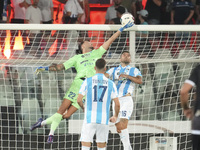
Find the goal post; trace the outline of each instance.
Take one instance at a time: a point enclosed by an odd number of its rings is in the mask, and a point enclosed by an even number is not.
[[[1,51],[0,58],[0,149],[72,149],[77,150],[81,148],[79,138],[84,115],[81,109],[73,114],[69,120],[63,120],[56,131],[54,143],[49,146],[46,141],[50,127],[48,126],[30,132],[29,127],[41,117],[46,118],[55,113],[59,107],[65,94],[76,75],[74,68],[58,72],[43,72],[37,76],[34,75],[35,68],[39,66],[46,66],[63,63],[75,55],[80,41],[86,40],[90,40],[96,49],[100,46],[115,32],[120,28],[120,25],[104,25],[54,24],[50,25],[42,24],[1,24],[0,37],[1,38],[0,47]],[[113,42],[107,53],[103,56],[107,62],[107,69],[116,66],[120,64],[120,56],[123,51],[129,50],[132,59],[131,66],[135,66],[141,71],[143,78],[143,84],[139,85],[135,85],[135,91],[133,96],[134,104],[134,110],[129,122],[128,128],[130,133],[131,146],[135,149],[140,150],[144,150],[156,147],[159,150],[170,150],[168,146],[171,144],[171,150],[180,149],[191,149],[190,120],[185,119],[180,105],[179,94],[180,87],[189,76],[191,71],[199,62],[200,29],[198,25],[135,25],[129,29],[125,30],[119,38]],[[108,142],[108,150],[121,150],[122,146],[120,139],[113,124],[111,124]],[[192,106],[194,98],[194,90],[190,95],[190,105]],[[92,149],[96,149],[96,144],[92,144]]]

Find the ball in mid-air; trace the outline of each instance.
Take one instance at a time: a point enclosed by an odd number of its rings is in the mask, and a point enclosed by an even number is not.
[[[122,26],[126,25],[129,21],[133,23],[134,23],[134,16],[133,18],[132,14],[128,13],[123,13],[125,14],[122,14],[120,21],[122,25]]]

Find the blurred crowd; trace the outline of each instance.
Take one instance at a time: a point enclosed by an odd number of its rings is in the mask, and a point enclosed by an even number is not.
[[[106,0],[102,1],[82,0],[1,0],[0,7],[0,22],[15,23],[39,23],[50,24],[59,19],[59,14],[62,10],[62,23],[75,23],[76,21],[79,23],[90,23],[90,4],[98,3],[102,4]],[[111,6],[107,8],[105,19],[105,24],[112,22],[114,18],[118,18],[117,12],[121,14],[121,13],[128,12],[132,14],[135,18],[137,24],[140,23],[139,16],[145,17],[148,24],[198,24],[200,19],[199,7],[200,3],[199,0],[148,0],[144,1],[140,0],[110,0],[106,3],[110,4],[104,7]],[[38,12],[33,15],[36,17],[30,17],[33,12]],[[139,12],[144,9],[145,13]],[[13,15],[11,17],[11,11],[13,11]]]
[[[134,16],[136,24],[146,25],[151,24],[198,24],[200,19],[199,7],[200,1],[198,0],[194,1],[184,0],[147,0],[146,2],[141,0],[104,0],[100,1],[88,0],[1,0],[0,7],[0,23],[4,23],[49,24],[57,23],[70,24],[89,24],[91,20],[90,4],[98,3],[99,4],[109,4],[106,11],[105,18],[105,24],[120,24],[120,19],[123,13],[129,12]],[[78,49],[78,44],[82,40],[76,37],[88,37],[88,34],[80,35],[81,33],[77,31],[61,32],[57,31],[53,38],[51,31],[22,31],[24,50],[26,54],[30,54],[36,56],[48,56],[47,50],[55,41],[55,36],[58,44],[55,55],[56,55],[61,45],[66,44],[68,49],[75,54],[75,50]],[[154,44],[149,41],[150,33],[144,31],[136,33],[136,48],[138,53],[144,53],[146,50],[149,54],[149,47]],[[127,36],[124,32],[111,46],[109,53],[120,53],[127,45]],[[180,33],[175,36],[177,41],[179,44],[183,41],[179,41],[182,37],[186,37],[184,41],[188,41],[188,36],[192,36],[185,33]],[[4,50],[6,34],[3,30],[0,34],[1,38],[1,49]],[[67,40],[66,34],[79,40],[68,42],[66,42]],[[18,33],[15,31],[11,31],[11,38],[15,38]],[[14,40],[11,39],[11,51],[14,45]],[[110,35],[112,35],[112,31],[105,36],[106,39]],[[27,34],[31,43],[27,43]],[[43,52],[37,50],[42,49],[40,45],[43,45]],[[144,43],[147,43],[146,48],[144,48]],[[168,36],[174,36],[173,34]]]

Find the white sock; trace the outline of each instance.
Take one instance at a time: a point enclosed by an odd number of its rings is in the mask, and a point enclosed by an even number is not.
[[[90,147],[82,146],[82,150],[90,150]]]
[[[54,131],[52,130],[50,130],[49,135],[54,135]]]
[[[102,148],[98,148],[98,150],[106,150],[106,147]]]
[[[132,150],[130,142],[128,129],[127,128],[123,130],[122,129],[120,134],[119,132],[120,138],[123,144],[124,150]]]

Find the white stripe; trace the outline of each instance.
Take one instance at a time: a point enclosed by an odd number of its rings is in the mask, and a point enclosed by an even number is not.
[[[184,82],[187,83],[193,86],[193,87],[196,86],[194,82],[188,79]]]
[[[191,133],[195,135],[200,135],[200,130],[192,130]]]
[[[104,124],[107,122],[105,121],[106,119],[105,113],[103,112],[106,112],[106,104],[108,92],[107,93],[108,89],[108,86],[107,89],[104,95],[103,99],[102,108],[102,112],[101,123]],[[103,79],[104,80],[105,80],[104,76]]]
[[[97,103],[92,102],[92,112],[91,117],[91,122],[94,122],[92,123],[96,122],[97,110]],[[92,101],[94,100],[94,90],[92,93]],[[93,79],[91,80],[96,79],[97,80],[98,79],[97,76],[95,76],[91,78]],[[94,85],[92,81],[92,83],[92,88]]]

